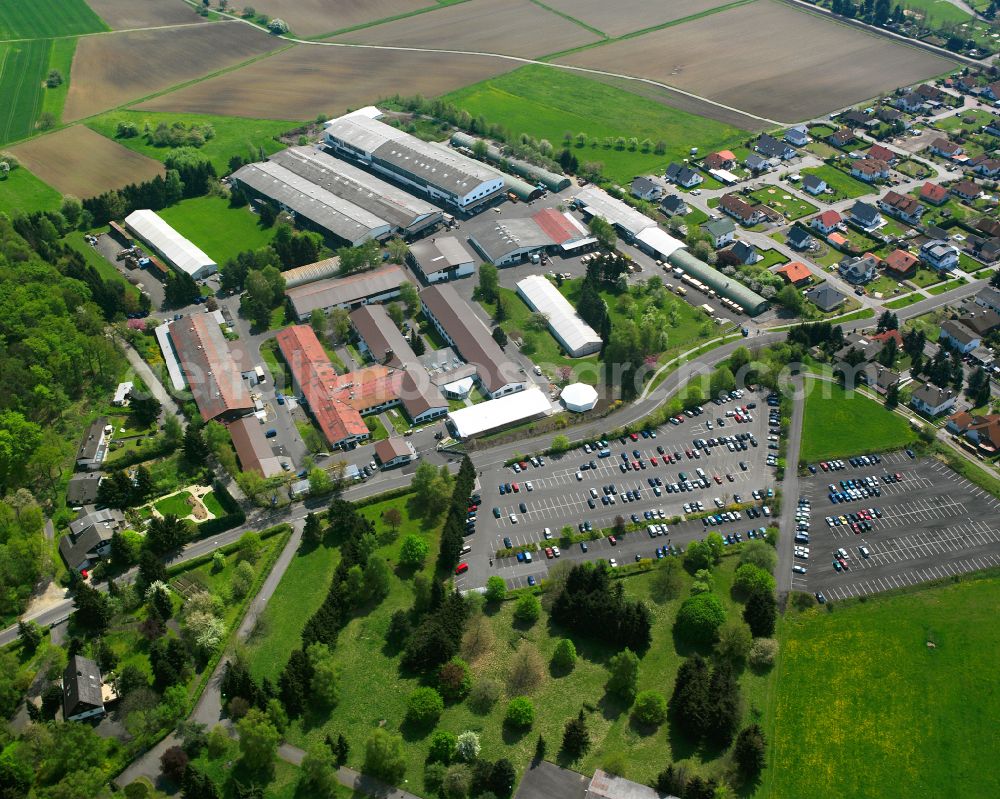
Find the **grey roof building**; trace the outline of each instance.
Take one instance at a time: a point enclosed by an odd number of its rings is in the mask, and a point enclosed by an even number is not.
[[[73,721],[99,717],[105,715],[103,682],[101,672],[95,661],[76,654],[69,661],[63,675],[63,716],[65,721]]]
[[[99,484],[104,475],[98,472],[86,472],[73,475],[68,482],[66,498],[69,506],[77,506],[93,504],[96,500]]]
[[[371,302],[378,302],[398,296],[400,284],[408,282],[405,272],[397,265],[391,264],[370,271],[339,278],[332,278],[318,281],[288,289],[286,293],[300,322],[307,320],[312,311],[318,308],[327,311],[336,307],[348,309]]]
[[[787,237],[788,244],[793,248],[801,250],[809,248],[812,244],[814,240],[805,228],[794,226],[789,231]]]
[[[475,273],[475,258],[456,236],[439,236],[429,239],[424,239],[410,245],[408,262],[421,277],[428,283],[450,280],[471,275]]]
[[[84,511],[70,524],[68,534],[59,539],[60,552],[69,570],[78,571],[89,568],[95,563],[109,554],[111,538],[124,524],[124,515],[118,510],[105,509],[94,511]]]
[[[670,215],[680,214],[683,215],[687,214],[689,210],[683,198],[677,195],[668,195],[661,200],[660,206],[663,211]]]
[[[807,291],[805,296],[819,308],[826,312],[832,311],[844,303],[846,299],[846,295],[829,285],[829,283],[824,283]]]
[[[556,242],[550,237],[534,219],[529,217],[519,219],[485,220],[469,234],[469,240],[473,247],[485,258],[498,267],[518,263],[531,254],[555,246]]]
[[[108,442],[108,435],[105,431],[108,424],[107,417],[100,417],[90,425],[78,449],[76,460],[76,468],[80,470],[92,471],[100,468],[106,455]]]

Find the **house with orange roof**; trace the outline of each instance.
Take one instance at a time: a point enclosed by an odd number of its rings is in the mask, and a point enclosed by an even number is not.
[[[885,258],[884,264],[886,272],[899,279],[904,279],[911,276],[915,271],[919,259],[916,255],[904,250],[896,249]]]
[[[948,194],[948,190],[944,187],[927,180],[922,186],[920,192],[920,199],[938,207],[947,201]]]
[[[795,286],[800,286],[812,281],[812,271],[804,264],[800,262],[792,261],[776,270],[776,274],[778,274],[789,283]]]

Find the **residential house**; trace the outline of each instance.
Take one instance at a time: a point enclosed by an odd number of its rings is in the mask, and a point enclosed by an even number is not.
[[[942,344],[959,351],[964,355],[972,351],[981,345],[982,341],[980,334],[968,327],[960,320],[953,320],[949,319],[942,323],[938,341]]]
[[[986,346],[981,346],[968,353],[968,358],[971,364],[984,367],[991,367],[996,361],[996,354],[994,350]]]
[[[814,243],[814,239],[804,227],[794,226],[788,231],[787,238],[787,242],[793,249],[800,250],[807,250],[813,247]]]
[[[728,170],[735,166],[736,162],[736,157],[731,151],[723,150],[724,151],[714,152],[705,157],[703,164],[705,168],[710,170],[717,169]]]
[[[938,137],[932,141],[930,148],[931,152],[946,158],[953,160],[964,153],[964,148],[957,144],[943,137]]]
[[[984,96],[993,101],[997,101],[1000,100],[1000,81],[996,81],[989,84],[983,88],[982,93]]]
[[[839,228],[843,222],[841,215],[836,210],[827,210],[812,219],[809,224],[812,227],[825,235],[830,233]]]
[[[973,171],[977,174],[992,178],[1000,176],[1000,159],[991,158],[987,158],[974,165]]]
[[[914,89],[914,93],[920,97],[925,101],[929,103],[939,104],[945,101],[947,95],[940,89],[929,84],[923,83]]]
[[[925,102],[923,98],[914,92],[906,92],[894,101],[897,108],[910,113],[918,113],[924,108]]]
[[[683,216],[689,214],[689,209],[682,197],[678,195],[668,195],[661,200],[660,205],[661,210],[668,216],[680,215]]]
[[[815,175],[807,174],[803,178],[803,189],[807,192],[815,196],[822,194],[827,190],[827,182]]]
[[[869,183],[888,178],[890,171],[888,163],[877,159],[864,158],[853,162],[851,168],[851,175]]]
[[[961,180],[951,186],[949,190],[954,195],[964,200],[973,201],[979,197],[982,191],[980,186],[971,180]]]
[[[882,226],[884,222],[876,207],[862,201],[857,201],[852,207],[849,212],[848,220],[853,224],[865,231],[873,231]]]
[[[987,309],[982,311],[970,310],[963,313],[959,320],[968,328],[981,336],[988,334],[996,330],[1000,325],[1000,314],[992,310]]]
[[[940,388],[931,384],[927,383],[914,391],[911,397],[910,405],[919,412],[929,417],[935,417],[950,410],[955,405],[956,397],[953,391]]]
[[[787,160],[793,158],[796,154],[796,150],[789,143],[780,141],[768,134],[764,133],[758,139],[755,145],[755,150],[768,158],[779,158],[783,160]]]
[[[910,277],[915,273],[917,264],[919,260],[917,256],[905,250],[896,249],[887,256],[884,262],[885,270],[894,277],[901,280]]]
[[[948,193],[948,189],[937,184],[927,181],[922,186],[920,192],[920,199],[932,205],[939,206],[947,201]]]
[[[827,137],[826,141],[834,147],[841,148],[848,146],[856,140],[853,130],[847,127],[842,127]]]
[[[910,224],[917,224],[925,210],[924,206],[916,199],[908,195],[902,194],[890,189],[877,203],[878,207],[889,214]]]
[[[637,176],[631,183],[630,191],[633,196],[639,199],[652,202],[660,200],[665,192],[665,187],[650,176]]]
[[[754,246],[742,241],[736,241],[727,251],[731,259],[736,263],[746,265],[752,265],[763,259],[763,257]]]
[[[989,217],[984,216],[977,220],[974,225],[975,229],[990,237],[1000,237],[1000,222]]]
[[[901,112],[888,106],[880,106],[875,115],[879,121],[888,124],[894,124],[901,121],[907,127],[909,127],[909,123]]]
[[[703,182],[704,178],[698,173],[687,166],[676,162],[670,164],[667,169],[665,175],[666,179],[676,184],[686,188],[691,188],[698,185]]]
[[[991,456],[1000,451],[1000,414],[974,415],[965,410],[949,417],[946,425],[946,429],[956,435],[962,436],[972,443],[983,453]]]
[[[76,469],[84,471],[95,471],[100,469],[107,452],[111,430],[106,417],[100,417],[90,425],[78,449],[76,460]]]
[[[825,282],[820,285],[813,288],[806,292],[805,296],[808,299],[821,310],[825,312],[830,312],[841,306],[846,301],[846,295],[831,286],[829,282]]]
[[[96,472],[86,472],[73,475],[67,484],[66,501],[68,506],[75,507],[96,503],[97,493],[103,474]]]
[[[890,165],[894,165],[898,160],[898,154],[886,147],[880,144],[873,144],[865,153],[865,159],[874,159],[883,161]]]
[[[771,163],[767,159],[756,153],[751,153],[744,161],[745,166],[755,174],[759,174],[770,171],[772,167]]]
[[[795,147],[802,147],[809,143],[810,140],[807,127],[804,125],[798,125],[790,128],[785,135],[785,141]]]
[[[778,268],[775,273],[779,275],[789,283],[798,287],[811,282],[812,278],[812,272],[806,265],[800,262],[792,261]]]
[[[973,234],[968,234],[964,243],[964,248],[971,256],[985,264],[992,264],[1000,259],[1000,237],[984,237]]]
[[[987,285],[978,292],[974,297],[974,302],[982,307],[991,309],[1000,312],[1000,290],[992,286]]]
[[[70,658],[63,675],[63,721],[77,721],[103,717],[105,713],[105,691],[101,672],[95,661],[80,655],[75,655]]]
[[[867,362],[858,376],[862,379],[865,384],[875,389],[877,393],[884,395],[894,386],[898,386],[901,377],[900,373],[892,369],[873,362]]]
[[[922,245],[920,252],[920,258],[930,266],[941,271],[950,271],[957,268],[959,260],[959,250],[942,239],[931,239]]]
[[[734,194],[729,194],[720,198],[719,207],[722,211],[728,214],[739,221],[744,225],[749,227],[757,224],[762,220],[762,212]]]
[[[72,571],[82,571],[90,568],[101,559],[109,555],[112,536],[124,526],[124,513],[113,509],[103,509],[94,511],[81,511],[80,515],[70,523],[68,533],[59,540],[59,550],[68,568]]]
[[[868,126],[871,120],[866,114],[855,109],[850,109],[837,116],[842,125],[854,128],[863,128]]]
[[[867,253],[863,256],[843,259],[838,266],[838,271],[843,278],[853,285],[861,285],[866,284],[875,278],[880,260],[871,253]]]
[[[383,470],[408,463],[416,457],[413,445],[405,439],[400,437],[391,437],[377,442],[374,449],[376,459]]]
[[[826,241],[832,246],[843,251],[849,251],[851,248],[849,239],[845,236],[838,232],[833,232],[826,237]]]
[[[703,224],[701,227],[709,236],[715,248],[719,248],[734,241],[735,239],[736,227],[732,220],[726,217],[717,220],[713,220]]]

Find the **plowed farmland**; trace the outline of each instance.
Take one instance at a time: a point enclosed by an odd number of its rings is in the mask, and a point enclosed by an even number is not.
[[[455,50],[500,53],[524,57],[532,57],[558,52],[598,41],[598,37],[584,28],[536,5],[528,0],[471,0],[466,2],[406,19],[375,26],[337,37],[337,41],[383,45],[440,48]]]
[[[566,63],[653,79],[774,120],[791,122],[813,117],[946,71],[955,65],[950,60],[841,25],[769,0],[761,1],[631,39],[566,56]]]
[[[295,34],[302,36],[316,36],[331,33],[355,26],[412,12],[424,8],[437,6],[436,0],[261,0],[253,6],[257,11],[284,20]]]
[[[63,119],[69,121],[89,116],[189,80],[193,80],[282,46],[280,41],[251,26],[237,22],[218,23],[157,30],[126,32],[117,34],[82,38],[77,47]]]
[[[60,192],[84,198],[96,195],[108,190],[144,181],[164,172],[162,164],[132,151],[81,125],[77,125],[17,145],[9,149],[26,168]]]
[[[659,25],[705,12],[713,8],[729,4],[732,0],[674,0],[657,3],[646,0],[616,0],[612,3],[605,0],[546,0],[545,5],[572,17],[613,37]]]
[[[152,26],[191,23],[204,21],[191,6],[180,0],[87,0],[90,7],[113,29],[118,30]]]
[[[502,60],[445,54],[400,52],[301,45],[292,49],[217,77],[160,96],[138,106],[142,110],[184,112],[275,119],[310,119],[321,113],[333,116],[399,93],[435,96],[512,69],[517,65]]]

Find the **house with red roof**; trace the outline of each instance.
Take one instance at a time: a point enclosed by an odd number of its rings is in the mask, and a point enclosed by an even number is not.
[[[867,159],[875,159],[883,161],[890,165],[895,164],[898,160],[898,156],[895,152],[884,146],[876,143],[869,148],[864,157]]]
[[[890,170],[889,164],[881,160],[870,158],[853,161],[851,171],[851,175],[869,183],[888,178]]]
[[[904,279],[911,276],[915,271],[919,258],[915,255],[904,250],[896,249],[885,258],[884,264],[886,272],[899,279]]]
[[[827,210],[812,219],[809,224],[815,229],[824,234],[829,234],[840,227],[844,221],[841,216],[837,211],[831,210]]]
[[[911,224],[917,224],[926,209],[916,198],[890,190],[876,203],[880,209],[899,219]]]
[[[933,205],[939,206],[946,202],[948,195],[948,190],[944,187],[928,181],[922,185],[920,192],[920,199]]]
[[[725,150],[714,152],[705,157],[703,166],[707,169],[719,169],[728,170],[735,166],[736,162],[735,155],[730,151]]]
[[[811,271],[804,263],[792,261],[776,270],[776,274],[778,274],[789,283],[796,286],[800,286],[811,282],[813,276]]]

